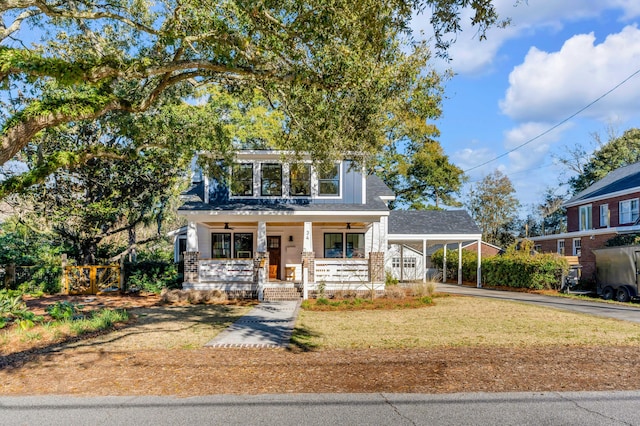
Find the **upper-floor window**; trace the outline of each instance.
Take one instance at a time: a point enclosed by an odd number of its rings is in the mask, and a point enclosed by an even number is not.
[[[236,196],[253,196],[253,165],[250,163],[233,164],[232,171],[231,195]]]
[[[340,181],[339,168],[337,164],[327,170],[319,171],[318,176],[318,191],[319,195],[323,196],[334,195],[339,195],[340,187]]]
[[[592,209],[590,204],[585,206],[580,206],[579,211],[579,230],[582,231],[592,229]]]
[[[619,224],[626,224],[635,222],[638,218],[639,214],[639,209],[638,198],[635,199],[627,200],[619,202]]]
[[[282,166],[279,164],[268,164],[266,163],[261,165],[261,196],[282,196]]]
[[[609,227],[610,223],[609,216],[609,211],[608,204],[603,204],[599,206],[600,212],[600,226],[603,227]]]
[[[311,196],[311,170],[309,164],[304,164],[296,163],[290,165],[290,196]]]

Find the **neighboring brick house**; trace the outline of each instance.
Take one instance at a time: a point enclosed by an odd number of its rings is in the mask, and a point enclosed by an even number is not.
[[[270,298],[272,294],[296,294],[295,289],[313,292],[322,287],[328,291],[348,290],[363,291],[385,289],[385,261],[390,257],[389,244],[420,244],[422,254],[428,245],[480,241],[481,231],[465,211],[391,211],[386,204],[396,196],[378,177],[366,175],[364,167],[346,159],[338,162],[328,171],[317,170],[311,159],[286,152],[245,150],[237,152],[235,162],[227,167],[227,176],[218,179],[208,178],[198,172],[194,173],[193,185],[183,196],[185,202],[178,210],[178,214],[186,218],[188,225],[174,233],[176,258],[184,260],[184,289],[214,289],[262,298]],[[426,272],[422,270],[416,275],[424,279]]]
[[[612,171],[604,178],[577,194],[563,205],[567,210],[567,232],[560,234],[541,236],[531,238],[537,250],[543,252],[555,252],[565,255],[578,256],[583,269],[582,276],[587,279],[595,278],[595,257],[592,250],[604,247],[607,240],[619,234],[640,232],[639,216],[640,204],[640,162]]]

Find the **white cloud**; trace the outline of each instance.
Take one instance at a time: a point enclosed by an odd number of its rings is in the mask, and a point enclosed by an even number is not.
[[[637,70],[640,64],[640,30],[634,26],[627,26],[620,33],[610,35],[600,44],[595,44],[595,37],[592,33],[577,35],[566,41],[559,51],[550,53],[542,51],[534,47],[530,49],[522,64],[514,68],[509,77],[510,86],[500,104],[501,111],[513,119],[523,121],[541,121],[558,122],[583,108],[604,94]],[[581,114],[604,121],[624,119],[637,110],[637,94],[640,90],[640,74],[621,87],[596,103]]]
[[[495,0],[494,3],[501,19],[510,18],[511,24],[505,29],[494,28],[488,31],[486,40],[480,41],[475,29],[471,27],[471,19],[472,15],[470,9],[463,11],[461,20],[462,32],[457,35],[449,51],[452,61],[447,64],[439,64],[438,68],[442,69],[450,67],[458,74],[482,74],[491,69],[501,48],[507,41],[542,30],[555,32],[563,28],[565,23],[600,17],[604,13],[608,11],[616,11],[621,14],[621,20],[628,22],[640,16],[640,3],[636,0],[577,0],[547,1],[533,0],[529,2],[521,2],[516,6],[516,0]],[[430,13],[415,16],[412,26],[416,32],[424,31],[427,37],[432,37],[433,33],[429,23]]]

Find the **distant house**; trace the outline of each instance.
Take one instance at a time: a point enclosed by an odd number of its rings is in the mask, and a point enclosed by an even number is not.
[[[215,180],[194,172],[193,186],[184,193],[184,203],[177,212],[188,220],[188,226],[174,233],[176,257],[184,260],[184,289],[218,289],[247,296],[267,299],[316,292],[320,284],[328,292],[346,289],[361,291],[384,289],[386,267],[393,259],[389,244],[418,244],[421,255],[420,267],[416,262],[415,279],[425,279],[426,249],[428,245],[480,241],[482,233],[465,211],[390,211],[386,203],[396,198],[394,194],[377,176],[367,176],[363,167],[348,159],[336,162],[327,170],[318,170],[309,158],[298,159],[293,153],[249,150],[237,152],[234,164],[228,166],[226,176]]]
[[[577,194],[563,205],[567,210],[567,232],[560,234],[541,236],[531,238],[535,245],[536,250],[544,252],[556,252],[563,255],[578,256],[584,278],[593,278],[595,273],[595,257],[592,250],[604,247],[605,242],[616,235],[640,232],[639,213],[640,185],[640,162],[614,170],[605,177],[584,190]]]

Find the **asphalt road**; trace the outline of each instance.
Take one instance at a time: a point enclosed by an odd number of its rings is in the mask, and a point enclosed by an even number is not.
[[[640,307],[639,303],[629,304],[606,303],[603,301],[595,301],[581,300],[563,297],[549,296],[527,293],[478,288],[439,283],[437,286],[437,291],[447,293],[506,300],[533,304],[560,309],[628,321],[640,323]]]
[[[82,398],[66,396],[17,397],[0,397],[0,425],[197,425],[393,425],[498,425],[640,425],[640,391],[628,392],[527,393],[422,395],[418,394],[314,394],[197,397],[191,398],[153,397],[100,397]]]

